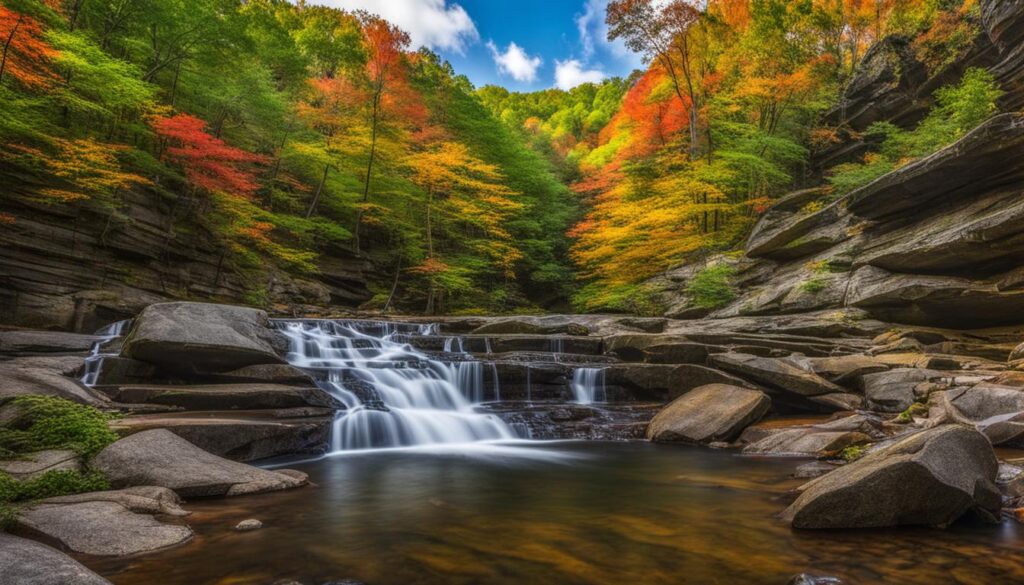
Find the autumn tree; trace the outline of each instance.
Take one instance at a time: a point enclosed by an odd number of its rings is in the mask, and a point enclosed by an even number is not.
[[[698,116],[702,104],[700,95],[702,79],[696,63],[695,32],[699,26],[701,14],[697,8],[684,0],[672,0],[663,6],[654,0],[614,0],[608,4],[606,22],[609,26],[608,40],[623,39],[627,47],[659,65],[671,80],[673,90],[689,110],[690,158],[697,158],[700,146]]]
[[[2,51],[0,55],[0,83],[4,83],[5,77],[12,78],[24,86],[34,89],[44,89],[51,85],[56,78],[48,64],[58,53],[45,39],[45,27],[40,21],[27,14],[0,5],[0,40]]]
[[[151,122],[156,135],[170,143],[163,153],[163,159],[182,168],[188,181],[193,187],[209,191],[222,192],[244,198],[253,195],[259,188],[253,165],[267,162],[265,157],[227,145],[224,141],[206,132],[206,122],[189,114],[178,114],[171,117],[158,117]]]
[[[454,226],[463,226],[481,234],[465,243],[486,257],[507,276],[513,276],[512,268],[521,255],[512,242],[512,235],[503,225],[509,214],[522,206],[514,200],[515,193],[503,185],[503,178],[496,166],[488,164],[473,156],[465,146],[456,142],[442,141],[406,158],[405,165],[409,170],[411,180],[426,192],[424,215],[427,254],[417,270],[428,275],[429,287],[426,308],[427,314],[433,314],[446,287],[441,286],[449,266],[443,261],[435,244],[435,231],[439,228],[449,230]]]

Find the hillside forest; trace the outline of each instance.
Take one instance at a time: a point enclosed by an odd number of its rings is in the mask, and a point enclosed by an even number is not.
[[[128,220],[122,210],[127,192],[155,193],[173,209],[171,231],[209,238],[221,252],[219,269],[253,281],[249,304],[265,304],[257,275],[269,265],[296,275],[317,274],[321,256],[336,250],[367,259],[373,268],[368,309],[437,313],[563,310],[653,312],[645,281],[674,266],[735,249],[770,202],[792,189],[825,181],[829,186],[807,211],[956,140],[993,112],[999,93],[989,73],[974,68],[939,91],[931,112],[910,129],[879,122],[866,130],[873,148],[863,157],[823,171],[812,163],[815,153],[839,141],[846,129],[830,126],[825,116],[873,42],[891,35],[906,36],[919,60],[936,71],[965,50],[981,25],[975,0],[615,0],[607,6],[608,35],[645,57],[646,68],[629,76],[560,89],[518,94],[496,86],[476,87],[430,50],[413,48],[406,33],[374,15],[277,0],[1,0],[0,16],[0,229],[14,229],[21,219],[12,204],[98,211],[112,232]]]

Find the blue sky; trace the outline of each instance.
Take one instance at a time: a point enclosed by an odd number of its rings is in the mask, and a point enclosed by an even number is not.
[[[513,90],[527,91],[556,87],[566,89],[585,81],[597,81],[604,77],[628,75],[632,69],[640,67],[640,60],[619,43],[607,43],[604,13],[607,0],[318,0],[324,4],[350,9],[361,8],[381,15],[409,32],[415,45],[428,46],[452,63],[457,72],[467,75],[475,85],[498,84]]]

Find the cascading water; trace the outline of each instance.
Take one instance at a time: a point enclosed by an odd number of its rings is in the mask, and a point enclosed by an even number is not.
[[[605,380],[604,369],[600,368],[578,368],[573,371],[573,377],[571,383],[571,388],[573,392],[575,402],[582,404],[591,404],[595,402],[603,402],[607,400],[605,389]]]
[[[85,386],[91,387],[95,385],[101,371],[104,358],[118,355],[118,351],[109,352],[105,351],[110,342],[123,336],[130,326],[131,320],[123,320],[108,324],[94,334],[102,338],[93,343],[89,356],[85,359],[84,372],[80,380]]]
[[[334,418],[332,450],[339,451],[517,439],[515,433],[498,417],[477,412],[474,406],[485,400],[483,363],[464,359],[448,362],[434,358],[403,342],[410,335],[430,335],[436,332],[435,326],[369,321],[280,321],[276,324],[290,340],[289,362],[295,366],[320,372],[323,386],[347,406]],[[461,339],[457,342],[445,342],[446,351],[455,344],[462,350]]]

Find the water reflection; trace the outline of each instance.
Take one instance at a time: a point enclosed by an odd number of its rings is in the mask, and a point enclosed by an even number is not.
[[[786,505],[786,492],[800,483],[787,477],[801,460],[752,459],[704,449],[634,443],[560,443],[525,448],[580,456],[575,459],[387,452],[363,457],[334,457],[301,465],[319,486],[289,492],[188,504],[195,513],[189,520],[200,536],[187,546],[135,560],[90,562],[116,584],[268,583],[289,578],[308,584],[350,578],[372,585],[507,583],[784,584],[790,575],[802,571],[838,575],[850,584],[1024,583],[1024,542],[1018,525],[962,526],[946,531],[924,529],[856,532],[794,532],[774,517]],[[263,520],[265,529],[235,534],[230,527],[248,516]]]

